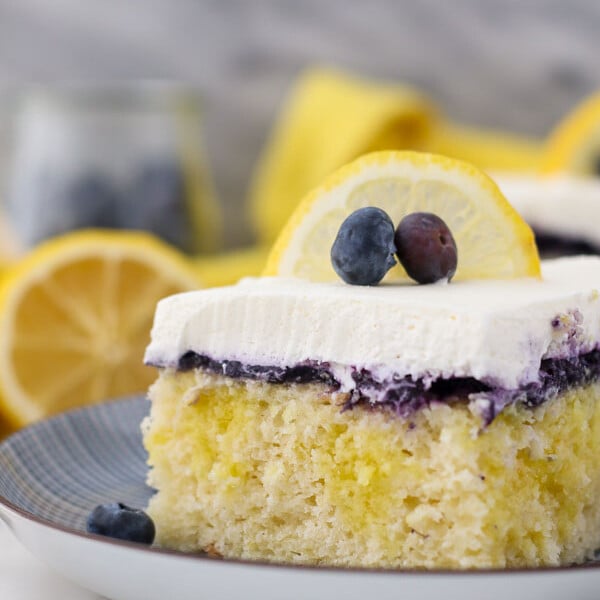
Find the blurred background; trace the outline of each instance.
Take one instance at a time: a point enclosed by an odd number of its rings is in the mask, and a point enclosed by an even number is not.
[[[303,195],[339,166],[370,150],[407,148],[442,153],[467,160],[489,172],[509,171],[537,175],[544,165],[585,177],[600,175],[600,97],[577,114],[570,130],[587,128],[575,145],[551,134],[582,99],[600,88],[600,3],[590,0],[456,0],[452,2],[383,0],[129,0],[0,0],[0,279],[0,434],[65,409],[131,393],[144,393],[156,372],[142,365],[157,300],[178,291],[232,283],[244,276],[261,274],[271,244]],[[110,228],[113,238],[69,237],[68,231],[90,227]],[[143,241],[129,230],[142,230],[155,236]],[[48,251],[40,241],[61,237]]]
[[[217,199],[223,210],[224,247],[236,247],[250,242],[253,236],[244,207],[252,174],[275,119],[295,78],[304,67],[316,64],[334,65],[373,79],[409,83],[426,93],[447,116],[458,121],[542,137],[569,108],[600,84],[597,58],[600,54],[600,4],[591,0],[485,0],[455,0],[447,5],[436,0],[407,1],[311,0],[294,1],[192,0],[52,0],[0,1],[0,85],[3,91],[2,134],[3,151],[10,151],[9,134],[14,121],[15,98],[22,94],[24,85],[45,83],[55,88],[65,83],[88,82],[115,84],[143,80],[175,81],[200,93],[203,143]]]

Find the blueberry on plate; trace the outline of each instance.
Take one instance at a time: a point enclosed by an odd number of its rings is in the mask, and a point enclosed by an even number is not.
[[[449,282],[456,272],[457,264],[457,249],[455,241],[447,225],[441,218],[434,214],[425,212],[417,212],[408,215],[402,219],[396,230],[394,238],[398,259],[410,277],[419,283],[426,284],[445,279]]]
[[[97,505],[88,516],[86,527],[88,532],[118,539],[146,544],[151,544],[155,536],[155,527],[153,521],[143,510],[132,508],[119,502]]]
[[[182,170],[176,163],[167,161],[146,162],[136,174],[128,191],[126,200],[121,206],[119,221],[122,227],[147,231],[186,251],[192,251],[192,226],[189,216],[189,210],[187,202],[185,180]]]
[[[374,207],[364,207],[355,211],[345,219],[340,228],[331,249],[331,262],[336,273],[347,283],[357,285],[375,285],[381,281],[390,268],[395,265],[394,226],[389,216],[381,209]]]

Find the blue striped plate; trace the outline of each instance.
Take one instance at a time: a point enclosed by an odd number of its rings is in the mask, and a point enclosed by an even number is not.
[[[120,501],[135,507],[144,507],[153,491],[145,485],[146,456],[141,443],[140,423],[150,406],[142,396],[103,404],[63,414],[20,431],[0,445],[0,516],[30,551],[66,577],[103,596],[117,600],[161,600],[171,597],[183,600],[254,598],[277,600],[283,597],[293,600],[344,598],[348,600],[362,600],[376,593],[378,600],[391,600],[399,597],[429,600],[448,598],[501,600],[526,598],[532,600],[596,599],[600,588],[600,563],[565,568],[499,571],[477,571],[459,572],[387,571],[285,566],[183,554],[87,534],[85,530],[86,517],[93,507],[103,502]]]
[[[148,411],[149,403],[141,397],[103,404],[90,409],[77,410],[34,425],[9,438],[0,448],[0,496],[15,507],[50,523],[85,533],[85,522],[90,510],[98,504],[117,500],[136,507],[145,507],[153,491],[144,484],[147,468],[139,424]]]

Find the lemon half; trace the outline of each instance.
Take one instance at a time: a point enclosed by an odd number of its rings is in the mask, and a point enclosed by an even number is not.
[[[196,270],[182,254],[149,234],[124,232],[81,231],[56,238],[39,246],[7,272],[0,289],[0,407],[8,424],[17,427],[63,410],[145,390],[155,377],[154,370],[143,365],[144,349],[148,342],[156,303],[162,297],[201,286]]]

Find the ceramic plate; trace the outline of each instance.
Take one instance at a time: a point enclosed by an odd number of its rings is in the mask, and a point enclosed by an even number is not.
[[[153,492],[145,484],[146,465],[139,424],[148,409],[148,401],[139,397],[109,403],[68,413],[40,423],[19,432],[0,445],[0,516],[28,549],[60,573],[88,589],[115,600],[204,600],[255,599],[266,600],[295,599],[302,600],[343,598],[347,600],[417,598],[425,600],[474,599],[547,600],[573,598],[578,600],[597,599],[600,594],[600,563],[568,568],[473,572],[441,572],[353,570],[285,566],[229,560],[166,551],[85,534],[85,519],[90,510],[99,503],[116,500],[142,508]]]

